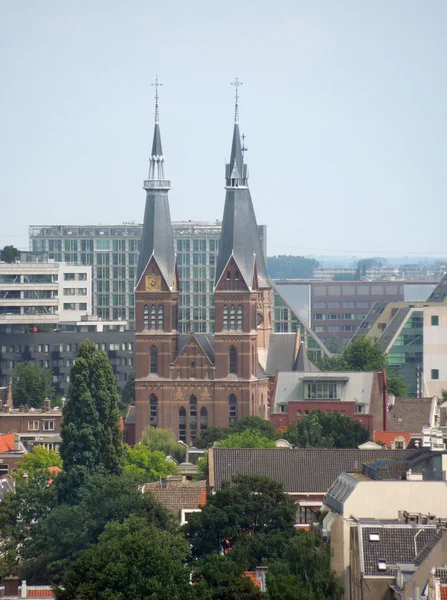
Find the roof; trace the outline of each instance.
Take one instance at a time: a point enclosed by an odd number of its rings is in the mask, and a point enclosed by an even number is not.
[[[431,411],[434,400],[433,398],[410,398],[396,397],[393,405],[389,406],[388,421],[388,430],[395,432],[421,432],[424,425],[431,425],[430,420]]]
[[[264,475],[284,485],[284,491],[291,493],[306,492],[326,493],[340,474],[347,471],[356,472],[362,472],[362,463],[380,458],[401,460],[412,452],[405,450],[370,450],[348,449],[285,448],[263,449],[211,448],[209,452],[210,483],[216,490],[221,488],[223,482],[230,481],[232,477],[238,474],[255,475]]]
[[[294,371],[301,372],[320,372],[320,369],[317,367],[309,360],[304,342],[301,342],[297,357],[294,366]]]
[[[210,361],[210,362],[214,363],[215,358],[214,349],[214,336],[206,334],[200,334],[190,333],[188,334],[182,334],[178,336],[178,352],[177,356],[179,356],[186,344],[192,339],[196,340],[198,344],[205,354]]]
[[[135,423],[135,405],[130,405],[128,408],[125,419],[125,425],[134,425]]]
[[[278,370],[288,371],[292,371],[295,359],[296,349],[296,333],[278,333],[270,335],[270,339],[266,367],[266,374],[271,377],[275,375]]]
[[[436,525],[406,524],[387,524],[375,523],[366,524],[360,523],[358,527],[361,570],[364,576],[382,576],[394,577],[398,569],[397,564],[415,564],[416,558],[431,541],[439,536]],[[383,568],[379,568],[379,561],[383,563]]]
[[[395,441],[396,438],[400,438],[404,437],[405,445],[406,447],[410,441],[412,433],[411,432],[393,431],[374,431],[374,435],[373,438],[374,442],[381,442],[386,445],[387,448],[391,448],[391,443]]]
[[[25,452],[25,449],[22,443],[20,441],[20,450],[15,450],[14,444],[15,440],[15,433],[9,433],[7,434],[0,435],[0,454],[11,452]]]
[[[206,482],[204,481],[183,484],[179,487],[169,487],[162,489],[155,489],[145,486],[144,490],[153,494],[157,501],[161,503],[166,509],[177,515],[183,509],[197,509],[206,504]]]
[[[429,297],[427,301],[430,302],[443,302],[447,297],[447,273],[441,280]]]
[[[344,386],[340,386],[341,398],[327,399],[332,401],[353,402],[365,405],[365,412],[368,413],[373,389],[374,372],[317,372],[313,371],[305,372],[280,372],[278,374],[277,384],[275,389],[273,413],[275,413],[278,404],[286,404],[291,401],[309,401],[306,397],[305,383],[322,381],[329,382],[344,382]],[[315,399],[316,402],[321,399]]]

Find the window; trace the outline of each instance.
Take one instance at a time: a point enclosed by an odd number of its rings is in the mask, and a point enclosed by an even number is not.
[[[144,329],[148,329],[149,327],[149,308],[147,304],[144,305],[143,320],[143,327]]]
[[[157,427],[158,419],[158,402],[157,398],[155,394],[151,394],[149,399],[150,417],[150,426],[155,427]]]
[[[163,329],[163,306],[161,303],[158,307],[158,329]]]
[[[231,346],[229,350],[229,373],[232,374],[237,374],[237,351],[235,347]]]
[[[87,310],[87,303],[79,303],[79,310],[83,311],[86,310]]]
[[[184,407],[180,407],[179,412],[179,438],[181,441],[186,442],[186,410]]]
[[[157,374],[158,370],[158,352],[156,347],[152,346],[150,350],[150,373],[153,374]]]
[[[340,302],[338,301],[329,301],[328,304],[328,308],[339,308],[340,306]]]
[[[377,567],[379,571],[385,571],[387,570],[387,566],[386,561],[382,560],[378,560],[378,567]]]
[[[55,428],[55,421],[43,421],[43,430],[46,431],[53,431]]]
[[[87,273],[79,273],[78,279],[81,281],[86,281],[87,279]]]
[[[75,273],[64,273],[64,280],[67,281],[74,281],[75,279]]]
[[[431,372],[431,379],[434,380],[438,380],[439,378],[439,370],[437,369],[432,369]]]
[[[190,435],[191,443],[196,438],[197,434],[197,399],[195,395],[191,395],[190,398]]]
[[[223,329],[228,329],[228,306],[226,305],[224,305],[223,310]]]
[[[154,330],[156,329],[156,307],[157,306],[153,305],[151,307],[151,329]]]
[[[201,431],[207,429],[208,425],[208,413],[206,408],[202,407],[200,411],[200,429]]]
[[[242,330],[243,320],[243,310],[242,305],[238,305],[237,312],[237,329],[241,331]]]
[[[236,309],[234,305],[231,305],[230,310],[230,330],[235,330],[236,326],[235,324],[236,322]]]
[[[305,384],[305,399],[341,399],[341,394],[336,383],[326,382],[316,382],[314,383],[309,383]]]
[[[64,303],[63,305],[63,309],[66,310],[76,310],[76,304],[74,303]]]
[[[369,534],[369,541],[380,541],[380,537],[378,533],[374,533],[372,532],[370,533]]]
[[[326,308],[326,302],[315,302],[314,304],[314,308]]]
[[[431,318],[431,325],[434,326],[438,326],[439,324],[439,316],[435,315],[432,315]]]
[[[235,395],[232,393],[229,397],[229,424],[230,426],[237,421],[237,400]]]
[[[39,422],[37,421],[29,421],[28,424],[28,431],[38,431],[39,429]]]
[[[396,441],[395,444],[395,449],[404,449],[404,443],[401,441]]]

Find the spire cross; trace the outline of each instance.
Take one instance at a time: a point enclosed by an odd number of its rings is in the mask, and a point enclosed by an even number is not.
[[[239,119],[239,105],[238,107],[239,94],[238,90],[239,86],[243,84],[243,82],[239,81],[238,77],[236,77],[234,81],[230,84],[235,86],[235,123],[238,123]]]
[[[244,134],[241,135],[242,141],[242,146],[241,150],[243,155],[245,154],[243,153],[249,149],[245,146],[245,141],[246,135]]]
[[[150,85],[155,87],[155,123],[159,123],[159,107],[158,100],[159,102],[158,88],[162,86],[162,83],[159,83],[158,79],[158,75],[156,75],[155,82]]]

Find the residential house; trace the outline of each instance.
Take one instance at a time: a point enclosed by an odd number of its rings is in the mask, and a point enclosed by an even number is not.
[[[186,477],[181,476],[169,476],[165,479],[160,479],[160,481],[148,483],[140,487],[141,493],[146,493],[150,492],[155,498],[160,503],[177,518],[181,525],[185,524],[188,520],[190,514],[196,512],[200,512],[202,507],[206,504],[206,481],[201,481],[193,482],[187,481]]]

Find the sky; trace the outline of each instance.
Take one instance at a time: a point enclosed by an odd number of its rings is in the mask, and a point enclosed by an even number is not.
[[[160,79],[160,123],[167,175],[172,181],[170,200],[172,220],[221,220],[225,199],[224,165],[230,153],[234,111],[234,77],[240,78],[240,127],[246,138],[250,187],[258,222],[268,226],[268,254],[393,255],[446,256],[447,122],[446,118],[447,72],[446,0],[389,0],[254,0],[215,2],[208,0],[75,0],[0,0],[0,248],[7,244],[28,248],[28,225],[53,224],[115,224],[143,219],[145,196],[142,185],[147,175],[153,128],[155,74]]]

